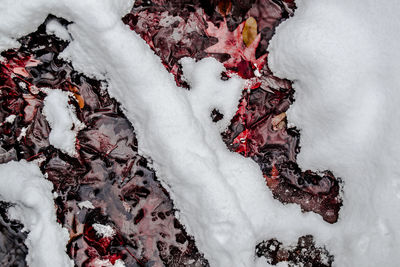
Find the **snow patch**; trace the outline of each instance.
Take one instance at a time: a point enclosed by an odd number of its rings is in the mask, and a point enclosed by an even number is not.
[[[221,73],[226,69],[215,58],[206,58],[196,63],[194,59],[190,58],[184,58],[179,61],[181,62],[183,68],[184,78],[191,87],[191,91],[187,96],[194,111],[195,115],[199,115],[202,117],[198,117],[199,121],[210,121],[210,115],[213,109],[217,109],[223,115],[223,119],[217,122],[217,125],[220,132],[225,131],[236,111],[244,85],[244,81],[237,77],[234,77],[226,81],[221,80]]]
[[[21,221],[24,226],[24,231],[30,231],[25,242],[29,251],[26,259],[29,266],[36,267],[73,266],[73,261],[69,259],[66,253],[66,245],[69,239],[69,235],[67,230],[59,225],[56,220],[53,198],[51,193],[53,186],[48,180],[45,180],[40,170],[35,163],[29,163],[25,161],[15,162],[14,161],[0,165],[0,198],[5,201],[16,204],[8,210],[9,218]]]
[[[94,266],[97,267],[125,267],[125,263],[121,260],[120,259],[116,260],[114,264],[113,264],[108,260],[101,260],[97,259],[94,263]]]
[[[44,100],[44,105],[43,112],[50,126],[51,130],[49,136],[49,140],[50,144],[71,156],[75,156],[77,152],[75,148],[76,136],[79,131],[86,126],[76,118],[74,107],[68,103],[71,93],[56,89],[46,89],[47,96]]]
[[[98,235],[102,237],[109,238],[113,237],[115,235],[115,231],[112,227],[108,225],[104,225],[95,223],[92,226]]]
[[[400,224],[400,201],[399,197],[400,187],[400,140],[397,135],[400,128],[400,109],[398,103],[400,96],[400,19],[398,15],[400,11],[398,1],[393,0],[383,3],[372,0],[327,1],[309,0],[299,2],[294,17],[281,24],[270,44],[269,55],[271,69],[282,78],[287,78],[294,81],[295,97],[296,101],[287,113],[289,121],[301,129],[301,152],[298,156],[298,162],[305,169],[310,168],[316,170],[330,169],[344,180],[344,205],[340,213],[339,222],[331,227],[330,235],[325,236],[317,236],[335,256],[335,265],[340,266],[397,266],[400,261],[400,232],[398,228]]]
[[[27,132],[27,127],[22,127],[20,135],[17,137],[17,141],[21,141],[21,139],[25,137]]]
[[[57,37],[65,41],[71,41],[70,35],[69,34],[66,28],[62,25],[55,19],[53,19],[46,24],[46,33],[50,35],[53,34]]]
[[[13,115],[9,115],[5,120],[4,123],[11,123],[9,124],[13,123],[16,118],[16,115],[12,114]]]
[[[85,208],[88,209],[95,209],[95,207],[93,205],[90,201],[86,200],[87,201],[83,201],[79,203],[78,202],[78,207],[81,209]]]

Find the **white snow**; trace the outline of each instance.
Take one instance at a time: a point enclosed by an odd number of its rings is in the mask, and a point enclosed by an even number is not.
[[[54,2],[51,11],[54,15],[75,22],[68,27],[73,40],[66,50],[63,56],[70,59],[75,68],[89,75],[106,79],[109,85],[108,91],[121,102],[128,118],[133,122],[138,138],[140,152],[151,159],[158,176],[169,190],[172,198],[180,212],[179,216],[190,234],[194,235],[198,246],[212,266],[254,266],[254,249],[258,241],[274,237],[286,242],[294,242],[299,235],[329,233],[329,227],[318,215],[310,213],[303,214],[297,205],[284,205],[273,199],[260,170],[256,163],[237,154],[229,152],[221,139],[220,131],[234,113],[241,89],[241,82],[235,78],[225,82],[220,81],[221,64],[212,59],[206,59],[194,64],[189,60],[184,60],[186,78],[191,83],[193,90],[189,91],[177,87],[173,78],[165,69],[160,60],[140,37],[122,23],[121,16],[127,13],[132,5],[131,1],[86,1],[71,0]],[[43,14],[43,7],[39,3],[44,0],[35,0],[25,7],[35,19]],[[8,4],[5,12],[0,9],[0,14],[11,28],[13,19],[7,20],[8,16],[14,13],[6,10],[22,7],[17,2]],[[16,28],[18,35],[23,34],[33,26],[27,15]],[[213,123],[210,116],[211,110],[216,107],[223,112],[225,119],[217,124]],[[27,24],[25,29],[20,24]],[[15,36],[15,32],[7,34]],[[41,10],[36,13],[33,9]]]
[[[223,67],[213,59],[206,59],[196,63],[188,59],[183,60],[186,78],[192,86],[191,92],[176,87],[174,80],[143,40],[121,22],[121,18],[132,7],[132,1],[80,0],[44,1],[1,0],[0,50],[15,46],[15,38],[34,30],[45,18],[49,12],[73,22],[68,28],[73,40],[62,56],[71,60],[75,68],[89,75],[108,80],[108,91],[121,102],[127,116],[134,125],[138,137],[140,152],[151,159],[158,175],[170,192],[180,213],[180,218],[212,266],[255,266],[254,251],[256,242],[273,237],[287,244],[293,244],[301,234],[314,234],[318,245],[326,244],[335,256],[336,266],[395,266],[399,259],[398,217],[400,188],[396,164],[399,158],[399,142],[395,137],[399,122],[395,119],[400,111],[396,107],[398,76],[398,18],[394,16],[399,10],[394,0],[380,4],[373,0],[323,1],[299,1],[295,17],[288,20],[279,28],[277,36],[272,43],[271,54],[273,70],[280,75],[295,80],[297,102],[287,116],[302,129],[302,150],[299,159],[302,166],[317,170],[328,168],[345,179],[345,203],[339,224],[330,225],[322,221],[321,217],[312,213],[303,214],[297,205],[283,205],[272,198],[257,164],[227,150],[220,136],[220,132],[235,111],[241,83],[237,78],[223,82],[218,78]],[[211,121],[210,112],[214,107],[224,113],[224,120],[216,124]]]
[[[108,260],[102,260],[96,259],[95,263],[94,261],[94,266],[97,267],[125,267],[125,263],[121,260],[120,259],[116,260],[114,264],[113,264]]]
[[[66,245],[69,239],[68,231],[60,226],[56,221],[55,211],[53,199],[51,191],[53,187],[51,183],[44,178],[36,164],[24,161],[16,162],[13,161],[8,163],[0,165],[0,199],[15,204],[15,206],[10,208],[8,212],[10,218],[18,220],[22,222],[25,230],[29,232],[25,243],[28,248],[27,262],[30,267],[36,267],[73,266],[73,262],[69,258],[66,253]]]
[[[210,124],[211,113],[214,108],[218,110],[224,117],[216,123],[221,133],[228,127],[233,116],[235,115],[244,84],[244,82],[237,77],[233,78],[226,82],[221,80],[220,75],[225,69],[222,64],[219,64],[214,58],[206,58],[197,63],[192,58],[183,58],[180,62],[183,68],[185,80],[191,85],[191,90],[189,95],[187,96],[194,111],[195,115],[199,114],[198,120],[203,121],[207,121],[207,124]]]
[[[322,241],[328,244],[328,248],[335,256],[335,266],[397,266],[400,262],[400,177],[399,172],[400,152],[400,142],[398,137],[400,128],[400,109],[399,105],[400,93],[400,5],[396,0],[382,2],[371,0],[323,1],[309,0],[297,1],[298,7],[293,18],[286,21],[278,28],[277,33],[271,43],[269,56],[272,70],[280,76],[293,80],[296,93],[296,101],[288,113],[288,119],[301,129],[301,152],[298,157],[298,161],[302,167],[317,170],[329,169],[344,179],[344,204],[340,216],[340,221],[332,227],[331,236]]]
[[[120,21],[120,9],[112,13],[108,2],[73,2],[74,10],[74,17],[69,17],[68,12],[59,15],[75,22],[68,28],[74,40],[65,51],[64,56],[72,61],[74,67],[94,76],[106,78],[109,84],[109,92],[121,102],[128,117],[133,122],[139,141],[139,148],[142,154],[151,158],[158,175],[170,191],[171,195],[180,211],[180,217],[191,235],[193,234],[200,249],[213,266],[252,266],[254,262],[254,249],[258,239],[276,237],[292,242],[301,234],[305,234],[314,229],[315,223],[325,224],[319,216],[310,213],[302,214],[299,207],[294,205],[284,206],[273,198],[256,163],[228,151],[220,136],[221,127],[211,121],[210,112],[215,106],[227,115],[224,124],[235,111],[239,94],[242,88],[240,83],[236,78],[224,83],[220,79],[220,73],[224,68],[213,59],[206,59],[198,63],[185,62],[185,76],[192,85],[193,90],[189,91],[176,87],[175,82],[145,42]]]
[[[17,137],[17,141],[19,141],[26,136],[27,127],[22,127],[20,135]]]
[[[11,123],[9,124],[13,123],[16,118],[16,115],[15,114],[11,114],[13,115],[9,115],[5,120],[4,123]]]
[[[95,208],[91,202],[87,200],[85,201],[81,201],[83,202],[78,203],[78,207],[81,209],[85,208],[88,209],[93,209]]]
[[[56,19],[53,19],[46,24],[46,33],[49,34],[53,34],[62,40],[69,41],[71,40],[70,36],[68,32],[64,26],[59,23]]]
[[[74,107],[68,103],[70,94],[61,90],[55,89],[46,90],[47,95],[44,101],[43,113],[45,116],[50,126],[51,130],[49,136],[49,141],[51,145],[72,156],[76,154],[75,144],[78,131],[84,128],[84,124],[76,118]]]
[[[102,237],[106,237],[104,238],[110,237],[110,238],[114,236],[115,234],[115,230],[109,225],[104,225],[96,223],[92,225],[92,226],[96,232],[96,233]]]

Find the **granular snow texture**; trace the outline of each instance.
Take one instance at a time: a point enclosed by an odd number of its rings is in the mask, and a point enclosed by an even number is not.
[[[386,53],[397,47],[399,38],[388,37],[389,32],[398,32],[396,1],[387,1],[388,12],[373,1],[333,1],[328,3],[317,1],[299,1],[295,17],[281,24],[268,54],[266,50],[277,25],[294,14],[294,1],[136,1],[130,12],[132,1],[52,1],[34,0],[26,4],[4,0],[0,28],[0,47],[2,51],[1,76],[1,162],[24,159],[35,163],[54,186],[58,222],[69,230],[70,238],[66,251],[77,265],[152,266],[246,266],[276,264],[315,266],[395,265],[398,260],[397,224],[398,188],[396,123],[384,119],[397,116],[398,53]],[[44,103],[51,95],[48,90],[67,93],[59,113],[57,105],[46,111]],[[294,80],[297,102],[289,109],[295,99],[291,81],[275,77],[267,66],[268,57],[276,74]],[[333,174],[341,175],[346,181],[343,210],[341,214],[340,181]],[[303,138],[299,140],[299,130],[287,126],[286,114],[302,130]],[[26,252],[21,236],[20,247],[13,245],[16,257]],[[50,12],[69,21],[50,16],[37,32],[27,35],[42,23]],[[67,115],[73,122],[56,126],[57,118]],[[58,142],[50,137],[61,125],[66,132],[58,131]],[[300,141],[303,149],[299,156],[300,166],[296,162]],[[36,262],[45,260],[38,251]],[[377,51],[380,44],[385,44],[386,50]],[[27,252],[32,253],[41,247],[31,247]],[[74,127],[82,121],[87,128]],[[378,184],[375,177],[382,177],[384,182]],[[300,167],[309,167],[313,170],[302,171]],[[62,260],[64,254],[52,260]]]
[[[42,24],[37,31],[21,39],[21,48],[17,50],[10,50],[2,54],[7,60],[1,64],[2,117],[6,117],[10,114],[18,114],[14,121],[3,126],[1,130],[3,151],[1,160],[5,162],[24,159],[36,162],[54,185],[57,194],[56,203],[58,221],[69,230],[68,254],[78,266],[96,266],[94,262],[107,261],[113,264],[121,259],[129,266],[148,264],[164,264],[170,266],[178,266],[187,265],[189,261],[195,266],[208,266],[197,251],[193,241],[175,217],[172,203],[167,194],[156,179],[153,171],[148,168],[146,160],[137,154],[137,143],[132,127],[121,112],[116,102],[102,89],[100,82],[90,79],[75,71],[67,62],[57,59],[57,56],[68,44],[52,35],[46,35],[46,24]],[[86,123],[87,127],[79,132],[76,140],[77,158],[51,145],[49,138],[51,131],[46,118],[41,111],[45,104],[46,92],[50,95],[71,94],[70,105],[74,106],[78,119]],[[96,233],[96,224],[112,225],[116,230],[115,236],[103,236]],[[21,250],[26,251],[22,242],[11,251],[0,250],[1,255],[14,255],[18,258]],[[91,201],[92,209],[86,209],[87,205],[81,206],[84,201]],[[23,128],[27,129],[24,137],[17,141]],[[15,74],[15,70],[23,69],[25,75]],[[60,22],[52,17],[48,17],[47,22]],[[20,259],[16,264],[24,266],[24,262]],[[35,58],[34,66],[27,65]],[[12,264],[12,256],[9,261],[4,264]],[[43,92],[37,88],[46,88]]]

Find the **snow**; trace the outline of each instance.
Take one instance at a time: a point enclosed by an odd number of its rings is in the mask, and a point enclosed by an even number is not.
[[[234,113],[243,82],[236,77],[224,82],[219,79],[223,66],[211,58],[197,62],[187,59],[182,60],[185,77],[192,86],[191,92],[176,87],[174,80],[144,41],[120,21],[132,5],[132,1],[80,0],[44,1],[3,0],[0,12],[0,50],[16,46],[15,38],[33,31],[46,17],[48,12],[74,22],[67,27],[72,41],[62,56],[72,61],[75,68],[91,76],[107,80],[109,92],[122,104],[125,113],[133,124],[138,138],[140,153],[151,159],[158,176],[169,191],[179,211],[179,216],[212,266],[255,266],[264,260],[254,260],[255,245],[263,239],[276,238],[287,244],[295,242],[300,235],[314,234],[318,245],[325,244],[335,256],[335,266],[395,266],[400,261],[398,237],[400,181],[396,164],[399,159],[399,142],[395,135],[400,122],[395,119],[400,112],[396,105],[399,77],[398,26],[398,6],[394,0],[379,4],[374,0],[298,1],[299,8],[294,16],[280,26],[270,48],[273,71],[295,81],[296,102],[288,114],[290,121],[302,129],[302,151],[299,156],[300,165],[317,170],[329,169],[345,179],[344,206],[337,224],[329,225],[314,213],[302,213],[297,205],[283,205],[272,198],[257,164],[237,154],[229,152],[219,135]],[[65,96],[54,96],[59,105],[50,108],[52,118],[48,118],[53,131],[62,127],[64,140],[71,125],[71,118]],[[210,113],[215,107],[224,114],[224,119],[216,124],[211,121]],[[68,125],[54,126],[65,118]],[[68,150],[72,148],[72,138],[68,137]],[[59,148],[66,144],[56,143]]]
[[[400,143],[397,132],[400,128],[400,110],[397,102],[400,97],[400,34],[399,1],[385,1],[384,4],[374,0],[324,1],[299,1],[295,16],[282,24],[278,29],[269,49],[270,65],[274,73],[294,81],[295,97],[296,101],[287,114],[289,121],[301,129],[301,152],[298,156],[298,161],[302,167],[317,170],[329,169],[344,179],[344,206],[341,211],[339,222],[331,228],[331,236],[322,241],[328,244],[327,248],[334,254],[336,266],[397,266],[400,261],[400,233],[398,229],[400,222],[400,179],[398,163],[400,159]]]
[[[224,82],[220,81],[221,64],[212,59],[206,59],[196,63],[184,60],[186,78],[192,86],[193,90],[189,91],[176,87],[174,80],[144,41],[120,21],[121,10],[112,12],[108,2],[96,1],[95,8],[87,8],[88,3],[73,2],[74,10],[74,17],[68,17],[68,12],[57,15],[75,22],[67,28],[74,39],[65,51],[63,57],[70,59],[75,68],[93,76],[107,79],[109,86],[108,91],[121,103],[128,118],[133,122],[138,138],[140,152],[151,159],[158,176],[169,190],[176,206],[180,211],[179,216],[190,234],[194,235],[198,246],[213,266],[254,266],[254,248],[260,238],[278,237],[286,241],[296,240],[299,235],[314,231],[316,223],[322,224],[321,230],[325,224],[319,216],[310,213],[302,214],[299,207],[294,205],[283,205],[272,198],[258,165],[251,160],[228,151],[220,136],[221,127],[235,111],[242,85],[237,78]],[[215,124],[211,121],[210,112],[215,107],[220,108],[227,118],[220,124]],[[93,23],[102,17],[101,23]]]
[[[220,132],[222,132],[228,127],[233,116],[235,115],[236,111],[244,84],[242,80],[236,77],[232,78],[227,82],[221,80],[220,75],[225,69],[222,64],[220,64],[213,58],[206,58],[197,63],[192,58],[183,58],[180,62],[182,65],[185,79],[191,87],[191,91],[188,98],[193,109],[195,109],[195,113],[200,114],[202,116],[197,118],[201,121],[207,121],[210,125],[210,115],[213,109],[217,109],[220,113],[224,115],[222,119],[216,123]]]
[[[95,223],[95,224],[92,225],[97,234],[101,236],[101,237],[110,238],[114,236],[115,235],[115,231],[112,227],[108,225],[104,225]]]
[[[83,201],[79,203],[78,202],[78,207],[81,209],[85,208],[88,209],[95,209],[95,207],[93,205],[90,201],[86,200],[87,201]]]
[[[140,37],[122,23],[121,18],[133,4],[129,1],[86,1],[70,0],[53,2],[52,13],[75,23],[67,26],[73,40],[64,52],[63,57],[71,60],[74,68],[94,77],[107,80],[109,93],[122,103],[124,112],[133,124],[138,138],[140,153],[151,159],[158,176],[169,191],[179,212],[179,217],[189,233],[195,237],[196,244],[210,262],[211,266],[254,266],[254,252],[256,244],[263,239],[276,238],[285,242],[294,242],[300,235],[309,234],[323,235],[329,233],[330,228],[318,215],[310,213],[302,214],[299,206],[282,204],[273,198],[256,163],[228,150],[221,139],[220,132],[234,113],[243,84],[236,77],[222,83],[220,76],[223,66],[213,59],[205,59],[196,63],[188,59],[184,60],[186,78],[192,86],[193,90],[189,91],[177,87],[171,74],[166,71],[160,60]],[[4,11],[0,9],[0,15],[6,19],[12,12],[6,10],[24,7],[24,12],[28,14],[15,28],[19,35],[32,28],[32,22],[43,15],[43,8],[40,4],[43,0],[31,1],[29,6],[10,3]],[[219,108],[224,114],[224,120],[216,124],[212,122],[210,114],[213,108]],[[8,27],[13,27],[13,20],[4,19]],[[11,32],[9,36],[16,36],[17,32]],[[30,16],[35,16],[34,20],[30,20]]]
[[[23,161],[17,162],[13,161],[8,163],[0,165],[0,199],[15,204],[15,206],[9,209],[8,214],[11,219],[19,220],[23,223],[25,231],[29,231],[25,244],[28,248],[27,262],[29,266],[34,267],[73,266],[73,262],[69,258],[66,253],[66,245],[69,239],[68,231],[60,226],[56,221],[55,209],[52,194],[52,183],[44,178],[36,164]]]
[[[27,132],[27,128],[26,127],[22,127],[20,135],[17,137],[17,141],[21,141],[23,137],[24,138],[25,137]]]
[[[16,115],[12,114],[13,115],[9,115],[5,120],[4,123],[11,123],[9,124],[13,123],[16,118]]]
[[[53,34],[62,40],[69,41],[71,40],[70,36],[68,32],[64,26],[59,23],[56,19],[52,19],[54,20],[49,21],[46,26],[46,33],[49,34]]]
[[[47,95],[44,101],[44,105],[43,112],[50,126],[51,130],[49,136],[49,140],[50,144],[73,157],[76,153],[75,145],[77,132],[84,128],[84,124],[76,118],[74,107],[68,103],[71,94],[57,89],[48,89],[46,91]]]
[[[112,264],[109,260],[101,260],[97,259],[94,263],[94,266],[97,267],[125,267],[125,265],[123,261],[119,259],[114,262],[116,263]]]

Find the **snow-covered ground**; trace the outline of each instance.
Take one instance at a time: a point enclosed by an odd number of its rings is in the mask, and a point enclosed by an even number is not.
[[[400,17],[400,6],[398,1],[385,1],[385,3],[371,0],[325,1],[310,0],[297,2],[299,7],[294,16],[279,27],[270,47],[270,65],[276,74],[294,81],[295,95],[296,101],[288,112],[288,120],[301,129],[301,152],[298,157],[298,162],[303,168],[320,169],[330,169],[337,175],[344,178],[344,201],[339,222],[331,227],[332,238],[325,241],[329,249],[335,256],[335,266],[398,266],[400,262],[400,167],[400,144],[398,131],[400,127]]]
[[[62,266],[74,266],[73,262],[66,253],[66,246],[69,239],[68,231],[57,224],[52,192],[53,184],[44,178],[40,170],[34,162],[29,163],[25,161],[17,162],[13,161],[8,163],[0,165],[0,199],[8,201],[16,205],[8,209],[9,218],[23,222],[24,230],[29,232],[25,243],[29,251],[26,259],[29,266],[45,267]]]
[[[289,113],[289,119],[302,129],[302,151],[298,159],[303,166],[315,169],[330,169],[345,180],[344,206],[338,224],[330,225],[313,213],[303,214],[296,205],[283,205],[273,198],[257,165],[251,160],[228,151],[220,136],[221,129],[235,112],[243,81],[236,78],[224,82],[219,79],[223,66],[212,58],[196,62],[184,59],[185,77],[193,88],[190,92],[176,86],[174,80],[144,41],[121,22],[121,18],[132,6],[132,1],[59,0],[55,1],[33,0],[28,2],[20,0],[0,0],[0,50],[17,46],[15,38],[35,30],[50,12],[73,22],[68,28],[69,34],[53,23],[48,30],[73,40],[62,56],[71,60],[75,68],[89,75],[107,80],[109,93],[123,104],[124,111],[135,127],[141,153],[152,160],[153,166],[174,200],[181,219],[212,266],[254,266],[254,246],[263,239],[277,238],[289,244],[295,242],[300,235],[313,234],[319,245],[325,244],[334,255],[336,266],[395,266],[400,262],[398,229],[400,215],[396,214],[399,209],[400,181],[396,166],[399,155],[399,141],[395,140],[398,126],[397,88],[399,76],[398,28],[400,24],[396,15],[400,11],[395,0],[386,1],[384,5],[373,0],[332,1],[299,1],[296,15],[280,26],[270,49],[273,70],[280,75],[294,80],[297,92],[295,104]],[[211,121],[210,112],[215,107],[224,113],[225,120],[216,125]],[[8,201],[14,200],[2,195]]]

